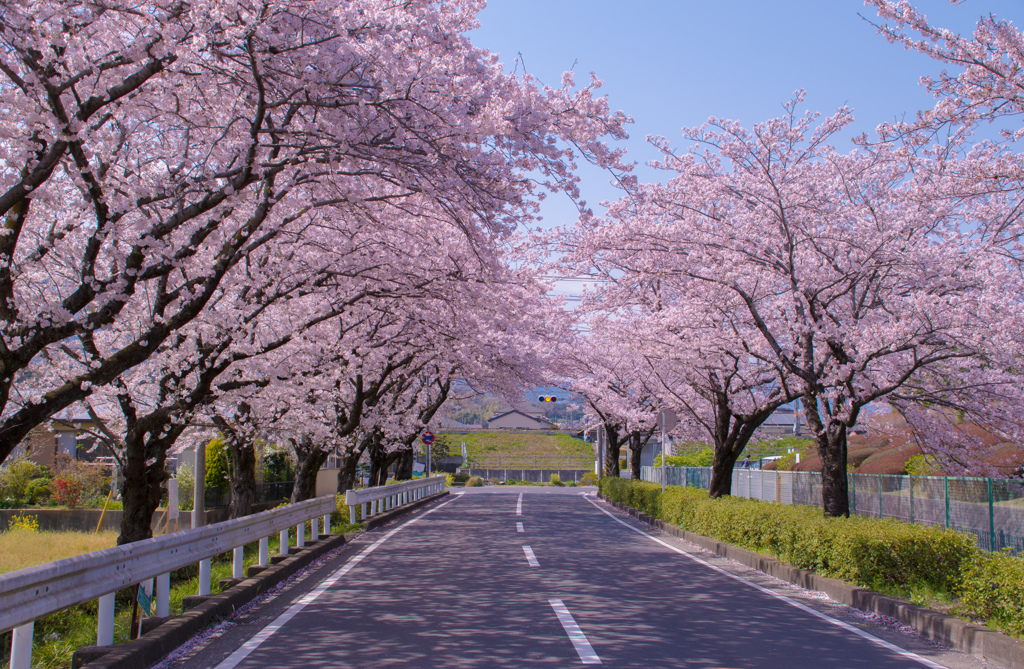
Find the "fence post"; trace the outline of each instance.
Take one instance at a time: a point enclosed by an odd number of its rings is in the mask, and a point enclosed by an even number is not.
[[[97,630],[97,646],[105,646],[113,644],[114,625],[114,610],[116,593],[110,593],[100,597],[98,601]]]
[[[259,566],[265,567],[269,565],[269,537],[262,537],[259,541]]]
[[[323,530],[325,536],[329,536],[331,531],[330,522],[330,514],[325,514],[323,517]]]
[[[311,520],[311,540],[316,542],[319,538],[319,518],[314,516]]]
[[[284,555],[288,555],[289,553],[288,543],[289,539],[289,529],[286,528],[280,531],[279,535],[280,539],[280,547],[279,554]]]
[[[852,514],[856,516],[856,474],[851,473],[849,476],[849,496]]]
[[[910,521],[912,524],[915,522],[914,505],[914,476],[908,476],[909,483],[910,487]]]
[[[30,669],[32,652],[34,621],[12,629],[12,639],[10,663],[10,669]]]
[[[948,528],[950,527],[950,509],[949,486],[949,476],[944,477],[945,499],[945,527]]]
[[[169,599],[170,591],[170,573],[166,573],[156,577],[156,596],[157,600],[156,615],[162,617],[166,617],[170,615]]]
[[[882,488],[883,478],[881,475],[877,475],[878,489],[878,496],[879,506],[878,517],[881,519],[883,516],[883,499]]]
[[[996,550],[996,544],[994,526],[994,511],[993,488],[993,482],[991,478],[986,478],[987,485],[989,512],[990,544],[990,551],[995,552]]]
[[[199,572],[198,595],[209,595],[211,592],[211,558],[207,558],[199,561]]]
[[[244,562],[244,546],[237,546],[233,550],[232,578],[238,579],[243,578]]]
[[[296,525],[296,548],[300,548],[304,547],[305,543],[305,523],[303,522]]]

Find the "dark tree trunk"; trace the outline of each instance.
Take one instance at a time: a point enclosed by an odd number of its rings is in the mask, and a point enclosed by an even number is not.
[[[310,438],[304,436],[295,447],[297,462],[295,477],[295,482],[291,498],[292,503],[303,501],[314,498],[316,494],[316,483],[318,473],[328,456],[327,451],[314,444]]]
[[[230,489],[231,493],[230,510],[230,518],[238,518],[250,515],[253,511],[256,493],[256,456],[255,449],[251,441],[237,435],[231,435],[227,439],[231,464],[230,471]]]
[[[337,482],[337,494],[343,494],[349,490],[355,489],[357,481],[358,464],[362,453],[359,451],[347,454],[344,458],[338,473]]]
[[[369,484],[370,487],[382,486],[386,484],[389,464],[388,455],[381,441],[381,435],[375,434],[371,441],[369,448],[370,467]]]
[[[165,421],[143,419],[137,423],[126,433],[124,463],[121,488],[123,510],[120,532],[117,543],[121,545],[151,538],[153,517],[163,495],[163,484],[170,477],[165,470],[166,454],[184,428],[173,427],[160,438],[146,438],[147,434],[160,434],[167,426]]]
[[[411,480],[413,475],[414,454],[411,447],[397,452],[395,462],[395,480]]]
[[[605,475],[610,477],[617,478],[620,476],[620,467],[621,443],[616,432],[606,429],[605,458]]]
[[[830,422],[826,430],[821,431],[816,439],[817,451],[822,463],[822,504],[826,517],[849,517],[848,475],[847,470],[847,429],[845,425]]]
[[[711,480],[709,488],[709,497],[716,498],[731,495],[732,475],[739,453],[731,448],[716,448],[714,452]]]
[[[644,434],[635,432],[630,435],[629,441],[630,457],[630,469],[631,477],[638,482],[641,478],[641,454],[646,440]]]

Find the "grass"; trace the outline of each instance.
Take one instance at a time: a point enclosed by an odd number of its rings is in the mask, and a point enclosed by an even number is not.
[[[61,532],[16,530],[11,532],[0,533],[0,573],[10,572],[41,564],[100,550],[114,546],[118,535],[118,531],[104,531],[97,534],[81,532]]]
[[[593,447],[588,443],[566,434],[547,434],[517,431],[513,432],[496,432],[450,433],[446,435],[453,453],[460,454],[460,442],[464,441],[471,466],[492,468],[525,469],[541,468],[548,469],[589,467],[593,465]]]

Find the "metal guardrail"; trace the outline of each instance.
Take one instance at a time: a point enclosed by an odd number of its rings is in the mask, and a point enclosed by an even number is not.
[[[233,577],[241,578],[244,545],[260,541],[259,565],[269,565],[268,542],[270,534],[280,532],[282,554],[287,554],[290,528],[296,526],[296,548],[305,545],[305,522],[312,520],[312,539],[318,539],[318,518],[323,516],[324,532],[329,534],[330,515],[336,508],[336,496],[329,495],[260,513],[48,563],[0,576],[0,632],[14,629],[10,669],[28,669],[31,663],[32,633],[34,620],[71,606],[99,598],[97,645],[113,644],[114,596],[118,590],[156,579],[157,615],[169,615],[170,571],[200,562],[199,595],[210,593],[210,557],[234,550]]]
[[[357,522],[356,513],[356,508],[362,506],[360,519],[365,519],[406,503],[414,501],[443,490],[446,478],[442,475],[428,478],[407,480],[389,485],[346,491],[346,501],[350,511],[350,520],[353,524]]]
[[[1024,554],[1024,481],[1012,479],[855,474],[848,475],[850,514],[881,518],[893,518],[912,523],[941,526],[975,534],[979,548],[991,551],[1007,550],[1016,554]],[[790,504],[821,506],[821,472],[735,469],[733,473],[731,495],[741,497]],[[711,467],[665,467],[665,484],[710,488]],[[642,480],[661,483],[661,468],[642,467]]]

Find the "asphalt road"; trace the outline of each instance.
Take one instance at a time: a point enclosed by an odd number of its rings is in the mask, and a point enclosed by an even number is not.
[[[653,532],[574,488],[472,488],[391,526],[367,533],[275,598],[231,621],[167,666],[235,668],[294,667],[518,667],[595,664],[619,667],[769,668],[830,667],[981,667],[980,662],[880,625],[876,631],[850,611],[770,580],[758,571],[749,575],[704,555],[674,539],[637,532]]]

